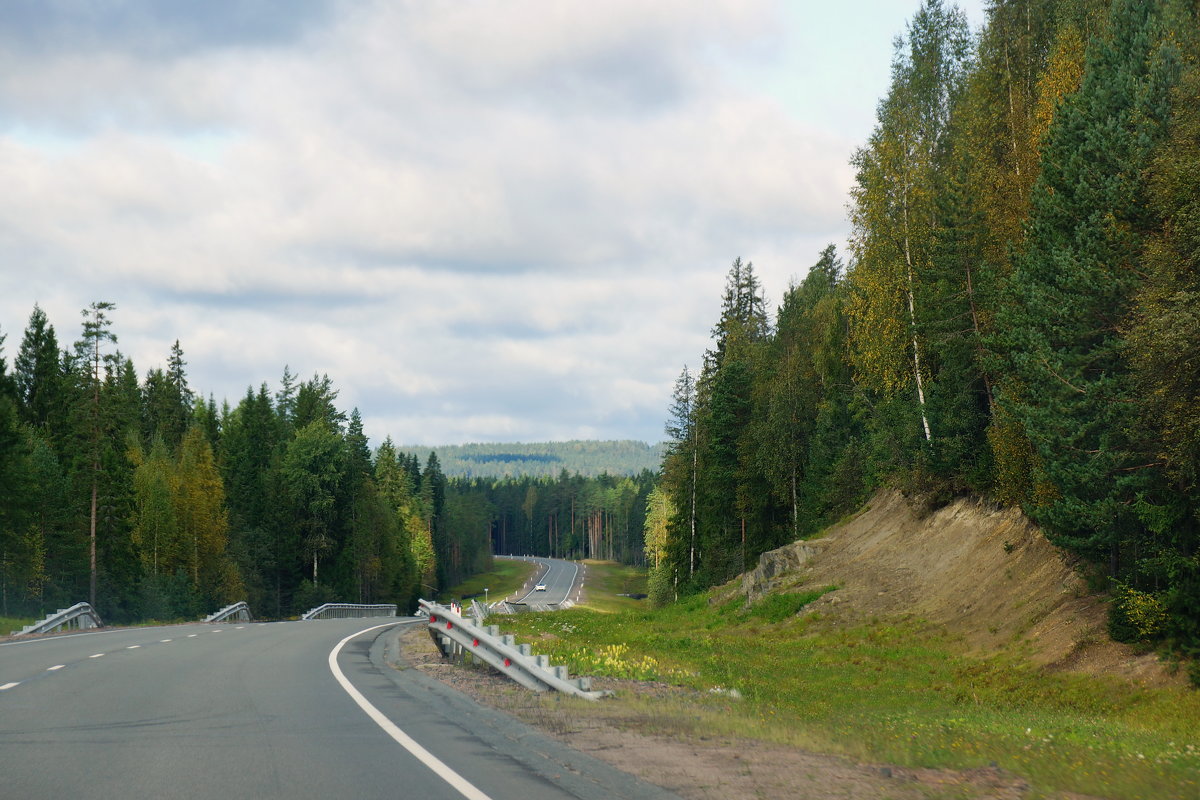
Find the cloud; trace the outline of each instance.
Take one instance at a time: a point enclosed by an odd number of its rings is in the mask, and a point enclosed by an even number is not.
[[[194,388],[236,401],[247,386],[277,379],[285,363],[302,376],[328,372],[348,405],[360,405],[370,435],[426,443],[512,438],[659,437],[671,383],[685,361],[697,362],[717,313],[723,276],[735,255],[753,259],[777,300],[789,276],[802,274],[826,242],[842,239],[851,141],[730,78],[729,63],[767,64],[781,50],[780,7],[772,2],[605,2],[305,2],[278,19],[278,4],[250,2],[229,18],[205,5],[129,1],[109,15],[72,15],[62,3],[24,4],[0,41],[0,174],[0,321],[10,333],[40,301],[65,342],[75,336],[78,310],[94,299],[116,300],[120,344],[142,372],[162,364],[175,338],[185,349]]]

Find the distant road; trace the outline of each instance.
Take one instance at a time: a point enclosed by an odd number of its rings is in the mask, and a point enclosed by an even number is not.
[[[537,563],[540,571],[536,574],[534,584],[542,583],[546,586],[546,591],[536,591],[533,587],[522,596],[518,596],[517,602],[555,604],[563,602],[569,597],[574,599],[573,588],[581,578],[581,567],[577,562],[541,557],[529,557],[495,556],[499,558],[512,558]]]
[[[280,798],[371,798],[537,800],[543,798],[670,797],[666,793],[540,735],[512,718],[480,706],[413,669],[392,670],[397,634],[414,620],[342,619],[305,622],[176,626],[105,631],[0,643],[0,797],[28,800],[67,798]],[[445,769],[440,775],[419,752],[423,751]],[[444,772],[458,777],[457,789]]]

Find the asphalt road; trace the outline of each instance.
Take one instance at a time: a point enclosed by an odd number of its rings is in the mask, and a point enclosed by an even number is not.
[[[572,589],[582,576],[581,566],[576,562],[540,557],[523,557],[522,560],[535,562],[540,565],[534,584],[541,583],[546,586],[546,591],[535,591],[531,585],[531,591],[517,598],[517,602],[554,604],[562,602],[569,598],[575,599]]]
[[[557,798],[666,798],[669,794],[544,737],[510,717],[483,707],[415,670],[391,669],[398,635],[409,620],[345,619],[302,622],[177,626],[106,631],[0,643],[0,798],[241,798],[372,798],[534,800]]]

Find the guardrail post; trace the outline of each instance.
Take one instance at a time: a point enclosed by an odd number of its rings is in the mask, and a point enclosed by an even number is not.
[[[531,646],[527,644],[517,645],[512,635],[498,635],[498,626],[481,626],[447,608],[422,599],[419,604],[428,617],[428,630],[435,643],[448,656],[465,660],[468,655],[473,663],[485,663],[523,686],[538,691],[552,689],[591,699],[597,699],[609,693],[592,691],[590,679],[568,680],[566,666],[552,666],[548,656],[532,654]]]
[[[34,623],[18,631],[12,631],[11,635],[15,636],[46,633],[62,629],[70,630],[103,627],[103,624],[97,612],[87,602],[80,602],[66,609],[58,609],[55,613],[47,615],[42,621]]]

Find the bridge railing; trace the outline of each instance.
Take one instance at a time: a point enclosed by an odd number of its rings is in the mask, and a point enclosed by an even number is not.
[[[14,636],[46,633],[64,629],[89,629],[103,627],[103,622],[97,613],[88,602],[80,602],[66,609],[60,609],[54,613],[48,615],[45,619],[27,626],[21,630],[11,632]]]
[[[203,620],[206,623],[222,622],[227,620],[248,621],[252,618],[246,601],[240,601],[224,608],[210,615]]]
[[[393,604],[361,604],[339,603],[327,603],[310,610],[301,616],[302,620],[337,618],[395,617],[397,612],[397,606]]]

